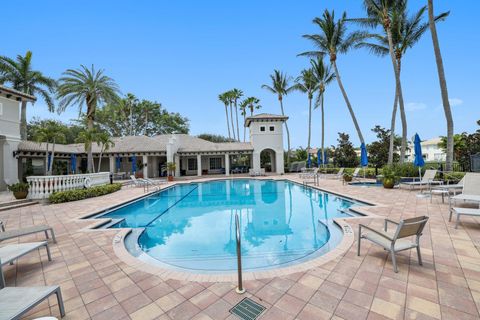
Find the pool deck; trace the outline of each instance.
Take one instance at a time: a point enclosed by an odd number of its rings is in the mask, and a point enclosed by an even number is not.
[[[398,254],[399,273],[394,273],[391,262],[384,250],[362,241],[362,255],[357,257],[355,239],[337,255],[309,268],[280,273],[273,271],[261,279],[253,278],[245,281],[246,295],[235,294],[235,283],[229,282],[230,278],[220,279],[201,278],[197,281],[183,280],[163,274],[155,274],[155,270],[146,270],[140,265],[128,263],[115,248],[122,230],[92,230],[88,228],[98,222],[78,218],[143,195],[143,188],[125,188],[116,193],[97,198],[56,205],[36,205],[0,212],[0,220],[5,221],[7,230],[45,223],[55,228],[58,244],[51,244],[53,261],[48,261],[44,250],[30,254],[20,259],[16,265],[4,267],[7,286],[61,285],[67,315],[65,319],[238,319],[229,313],[231,307],[245,297],[250,297],[268,308],[259,319],[479,319],[480,297],[480,220],[466,216],[457,230],[448,220],[448,204],[442,204],[440,196],[433,199],[417,197],[417,191],[393,190],[344,185],[339,180],[320,180],[320,187],[328,191],[371,202],[378,205],[364,208],[372,217],[346,219],[357,237],[358,222],[380,229],[385,217],[395,220],[424,214],[430,217],[421,242],[424,266],[418,265],[415,251]],[[59,316],[55,299],[51,298],[34,309],[28,318],[50,315]],[[41,234],[19,238],[21,242],[25,242],[43,239]],[[267,177],[277,179],[287,178],[299,182],[296,175]]]

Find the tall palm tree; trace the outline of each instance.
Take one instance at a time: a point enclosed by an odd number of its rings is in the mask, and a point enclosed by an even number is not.
[[[50,112],[54,112],[54,103],[52,95],[55,91],[56,87],[56,82],[51,78],[44,76],[40,71],[32,70],[32,52],[28,50],[24,56],[18,55],[16,60],[3,56],[0,56],[0,83],[8,83],[12,85],[14,89],[33,96],[39,95],[45,101]],[[21,110],[20,134],[22,140],[27,140],[27,122],[26,117],[27,101],[23,100],[22,99]]]
[[[103,155],[104,152],[109,150],[110,148],[115,146],[115,144],[109,134],[105,132],[101,132],[96,135],[95,140],[100,147],[100,152],[99,157],[98,168],[97,172],[100,172],[101,167],[101,163]]]
[[[231,138],[230,126],[229,122],[228,109],[229,101],[228,94],[225,92],[218,96],[218,99],[224,104],[225,110],[226,120],[228,132],[228,136],[230,140]]]
[[[87,128],[89,131],[93,130],[96,110],[99,104],[108,103],[116,103],[119,99],[118,95],[120,91],[113,79],[105,75],[103,70],[96,70],[92,64],[91,70],[83,65],[78,69],[69,69],[65,71],[59,81],[58,91],[57,95],[60,100],[58,111],[60,113],[64,111],[69,105],[77,105],[80,113],[85,104],[87,108],[86,112],[87,124]],[[89,172],[93,172],[93,158],[90,144],[86,150],[88,154],[87,169]]]
[[[87,168],[90,173],[94,173],[93,158],[91,154],[92,144],[97,141],[97,139],[98,131],[94,128],[90,128],[92,129],[87,128],[86,130],[79,133],[75,141],[78,143],[83,143],[84,145],[84,149],[88,154],[88,160],[87,165],[91,163],[91,168]]]
[[[330,84],[335,78],[335,74],[331,72],[331,68],[324,63],[323,59],[317,58],[317,60],[311,60],[312,69],[317,80],[318,84],[318,93],[315,105],[315,109],[320,106],[321,110],[321,124],[322,128],[321,139],[321,154],[322,164],[326,163],[324,157],[325,155],[324,141],[325,135],[325,126],[324,97],[324,93],[326,89],[326,86]]]
[[[420,39],[428,29],[428,23],[423,22],[423,16],[426,10],[426,6],[422,7],[412,16],[408,16],[407,7],[407,0],[401,0],[392,10],[391,19],[393,47],[399,76],[401,76],[402,59],[408,49],[412,48]],[[368,36],[374,42],[368,41],[362,42],[357,45],[359,47],[364,47],[368,49],[374,54],[380,56],[385,56],[389,54],[389,46],[387,34],[372,34]],[[392,165],[393,161],[395,134],[395,125],[398,102],[398,93],[395,94],[394,105],[392,110],[391,125],[390,132],[391,132],[389,148],[388,163]],[[440,15],[435,18],[436,21],[441,20],[447,17],[449,12]],[[402,122],[407,122],[404,108],[401,116]]]
[[[34,138],[38,143],[46,142],[46,149],[45,166],[47,175],[52,175],[53,169],[53,165],[55,153],[55,147],[56,143],[66,143],[66,136],[63,131],[63,127],[56,121],[52,120],[47,120],[44,125],[37,129],[34,133]],[[50,155],[49,146],[50,142],[52,145],[51,157],[49,162],[49,153]]]
[[[282,115],[284,116],[283,97],[295,89],[294,86],[290,86],[290,79],[287,75],[280,71],[275,69],[273,74],[269,75],[273,84],[271,86],[266,84],[262,85],[262,88],[267,90],[277,95],[280,105]],[[287,121],[285,121],[285,127],[287,135],[287,164],[289,164],[291,155],[290,136]]]
[[[315,51],[310,51],[302,53],[299,55],[318,57],[322,57],[329,54],[330,62],[335,71],[336,79],[345,101],[361,143],[364,143],[363,135],[348,97],[342,82],[336,62],[337,58],[337,54],[345,53],[356,44],[362,40],[365,36],[365,32],[359,32],[347,33],[346,26],[346,13],[344,12],[341,18],[336,21],[334,11],[330,12],[326,9],[321,18],[317,17],[312,21],[321,29],[319,34],[304,35],[303,37],[313,42],[314,46],[318,49]]]
[[[301,71],[301,76],[297,77],[296,82],[295,89],[307,94],[308,102],[309,100],[308,115],[308,135],[307,150],[309,153],[311,146],[311,129],[312,107],[312,101],[314,94],[318,88],[318,82],[313,71],[310,67],[309,69],[305,69]]]
[[[255,109],[259,109],[261,108],[260,101],[258,98],[254,97],[247,97],[247,98],[240,102],[239,108],[244,119],[243,123],[245,123],[247,111],[248,108],[250,111],[250,116],[253,116],[253,112]],[[244,129],[243,140],[245,143],[246,139],[246,128],[244,124]]]
[[[391,0],[364,0],[364,5],[367,15],[365,18],[351,19],[350,20],[371,28],[375,28],[380,25],[387,36],[389,53],[394,71],[395,81],[395,89],[394,110],[396,107],[396,102],[399,101],[402,125],[402,138],[400,159],[400,163],[404,163],[407,144],[407,125],[404,104],[403,94],[398,65],[395,58],[394,45],[392,33],[392,16],[393,16],[406,9],[398,9],[398,7],[402,6],[406,7],[405,1]]]
[[[243,95],[243,91],[235,88],[231,90],[232,99],[234,103],[235,112],[236,120],[237,139],[239,142],[240,140],[239,128],[238,121],[238,114],[237,107],[238,101]]]
[[[240,112],[243,117],[243,123],[245,123],[247,113],[248,103],[247,99],[245,99],[241,101],[239,105]],[[247,141],[246,140],[246,128],[244,124],[243,137],[243,142]]]
[[[261,108],[262,107],[260,104],[260,99],[259,99],[255,97],[248,97],[246,100],[248,101],[248,105],[250,112],[250,116],[254,116],[253,115],[254,110],[257,110]]]
[[[447,125],[447,135],[446,170],[451,171],[453,167],[454,141],[454,126],[452,114],[449,101],[448,92],[442,57],[434,18],[434,13],[433,0],[428,0],[428,8],[429,24],[431,32],[438,74],[441,91],[442,99]]]
[[[231,124],[232,128],[232,135],[234,140],[237,140],[236,132],[233,118],[233,114],[234,96],[232,90],[230,90],[225,93],[229,103],[230,115]]]

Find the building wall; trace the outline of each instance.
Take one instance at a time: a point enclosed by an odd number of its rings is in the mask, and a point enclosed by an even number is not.
[[[0,97],[0,145],[2,150],[0,154],[1,158],[0,163],[0,191],[6,190],[6,184],[10,184],[18,182],[18,161],[14,156],[14,152],[16,152],[18,148],[17,148],[20,141],[20,102],[2,97]]]
[[[252,121],[250,124],[250,141],[254,148],[253,157],[253,169],[258,170],[260,169],[260,153],[266,149],[272,149],[275,153],[275,157],[276,173],[284,173],[284,159],[283,155],[284,151],[283,144],[283,122],[279,121]],[[273,131],[269,130],[273,126]],[[260,130],[263,127],[265,131]]]
[[[20,140],[20,103],[14,100],[8,99],[0,96],[0,135],[2,135],[9,139]]]

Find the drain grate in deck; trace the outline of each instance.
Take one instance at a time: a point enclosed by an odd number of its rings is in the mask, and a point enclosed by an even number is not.
[[[266,309],[265,307],[248,298],[245,298],[241,301],[230,310],[230,313],[236,315],[241,318],[239,319],[246,320],[253,320],[257,319],[260,314]]]

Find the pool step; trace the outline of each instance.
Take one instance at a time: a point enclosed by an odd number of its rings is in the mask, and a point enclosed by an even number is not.
[[[125,220],[124,218],[120,218],[118,219],[112,219],[104,224],[101,225],[96,228],[98,229],[107,229],[111,227],[120,222]]]
[[[38,204],[38,201],[33,201],[29,199],[25,199],[23,200],[17,200],[1,203],[0,204],[0,211],[5,211],[7,210],[19,208],[33,205]]]

